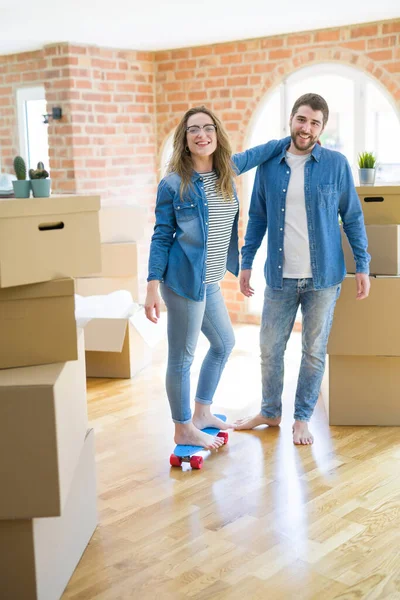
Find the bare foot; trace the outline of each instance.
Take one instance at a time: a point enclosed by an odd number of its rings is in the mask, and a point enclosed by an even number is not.
[[[209,450],[217,449],[224,444],[224,440],[221,438],[207,434],[202,432],[193,425],[193,423],[187,423],[185,424],[175,424],[175,433],[174,440],[176,444],[179,444],[195,446],[199,446]]]
[[[295,421],[292,429],[293,433],[293,440],[294,444],[299,445],[309,445],[313,443],[314,439],[311,433],[308,428],[308,423],[304,421]]]
[[[211,413],[210,409],[202,411],[201,409],[197,409],[197,405],[200,403],[196,403],[196,406],[192,420],[194,425],[200,430],[209,427],[213,427],[221,430],[225,430],[233,427],[233,425],[227,422],[223,421]]]
[[[252,429],[260,425],[267,425],[271,427],[274,427],[279,425],[281,421],[281,417],[273,419],[267,418],[262,415],[263,414],[258,414],[258,415],[251,417],[244,418],[239,420],[234,423],[234,430],[245,430]]]

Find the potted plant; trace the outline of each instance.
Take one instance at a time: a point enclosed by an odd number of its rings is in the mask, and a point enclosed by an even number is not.
[[[369,152],[363,152],[358,155],[359,179],[360,185],[373,185],[375,181],[376,163],[376,158],[373,153]]]
[[[44,165],[42,162],[38,162],[36,169],[29,169],[29,176],[31,180],[31,184],[34,197],[50,197],[50,186],[51,180],[47,178],[49,178],[49,173],[44,169]]]
[[[30,185],[30,181],[26,179],[26,164],[24,160],[21,156],[15,156],[13,163],[14,169],[17,179],[17,180],[12,182],[15,198],[29,198],[31,186]]]

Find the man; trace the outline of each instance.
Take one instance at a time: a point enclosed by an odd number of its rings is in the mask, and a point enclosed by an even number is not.
[[[268,227],[268,252],[265,267],[266,285],[260,335],[262,383],[262,403],[259,415],[236,422],[235,429],[250,429],[262,424],[277,426],[281,420],[284,361],[284,353],[300,304],[302,312],[302,357],[295,400],[293,438],[294,444],[312,444],[313,438],[308,427],[319,393],[325,365],[326,349],[335,306],[346,271],[341,243],[339,215],[353,251],[356,263],[357,298],[361,300],[368,296],[370,285],[368,273],[370,256],[367,252],[367,240],[362,210],[354,185],[349,164],[343,154],[320,147],[318,141],[328,120],[329,110],[326,102],[320,95],[309,93],[300,97],[294,104],[290,118],[291,144],[279,154],[257,168],[242,256],[240,280],[241,293],[250,298],[254,292],[250,283],[252,263]]]

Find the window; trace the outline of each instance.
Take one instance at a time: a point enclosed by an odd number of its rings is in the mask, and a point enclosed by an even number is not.
[[[173,143],[174,131],[166,138],[161,154],[161,163],[160,167],[161,177],[162,179],[166,174],[167,169],[170,158],[171,160],[173,149]]]
[[[292,74],[276,88],[268,94],[251,122],[246,148],[273,139],[278,139],[289,134],[289,118],[291,109],[296,99],[304,93],[313,92],[320,94],[327,100],[330,111],[329,121],[321,137],[321,142],[323,146],[342,152],[347,158],[352,168],[356,186],[358,182],[357,157],[360,152],[367,150],[375,153],[378,160],[376,183],[400,183],[400,155],[397,149],[397,141],[400,137],[400,119],[385,89],[363,72],[353,68],[329,63],[303,68]],[[258,313],[262,310],[264,282],[263,267],[266,257],[266,238],[257,253],[252,274],[252,284],[257,293],[248,301],[248,310],[252,313]],[[253,171],[245,175],[244,198],[244,214],[246,219],[255,172]]]
[[[36,168],[38,161],[45,163],[45,167],[49,172],[48,124],[44,124],[43,115],[47,113],[47,109],[44,86],[30,88],[22,88],[17,91],[18,121],[19,131],[19,151],[25,160],[28,168]]]

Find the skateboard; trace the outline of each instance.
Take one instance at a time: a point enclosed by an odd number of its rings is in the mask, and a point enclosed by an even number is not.
[[[180,467],[183,462],[189,462],[193,470],[194,469],[201,469],[203,465],[204,460],[202,456],[197,455],[198,452],[207,451],[206,449],[200,446],[181,445],[177,444],[174,450],[170,457],[170,465]],[[228,439],[229,437],[228,432],[217,429],[218,428],[209,427],[201,430],[205,433],[222,438],[224,441],[224,445],[228,443]],[[214,415],[225,422],[227,416],[219,414]]]

